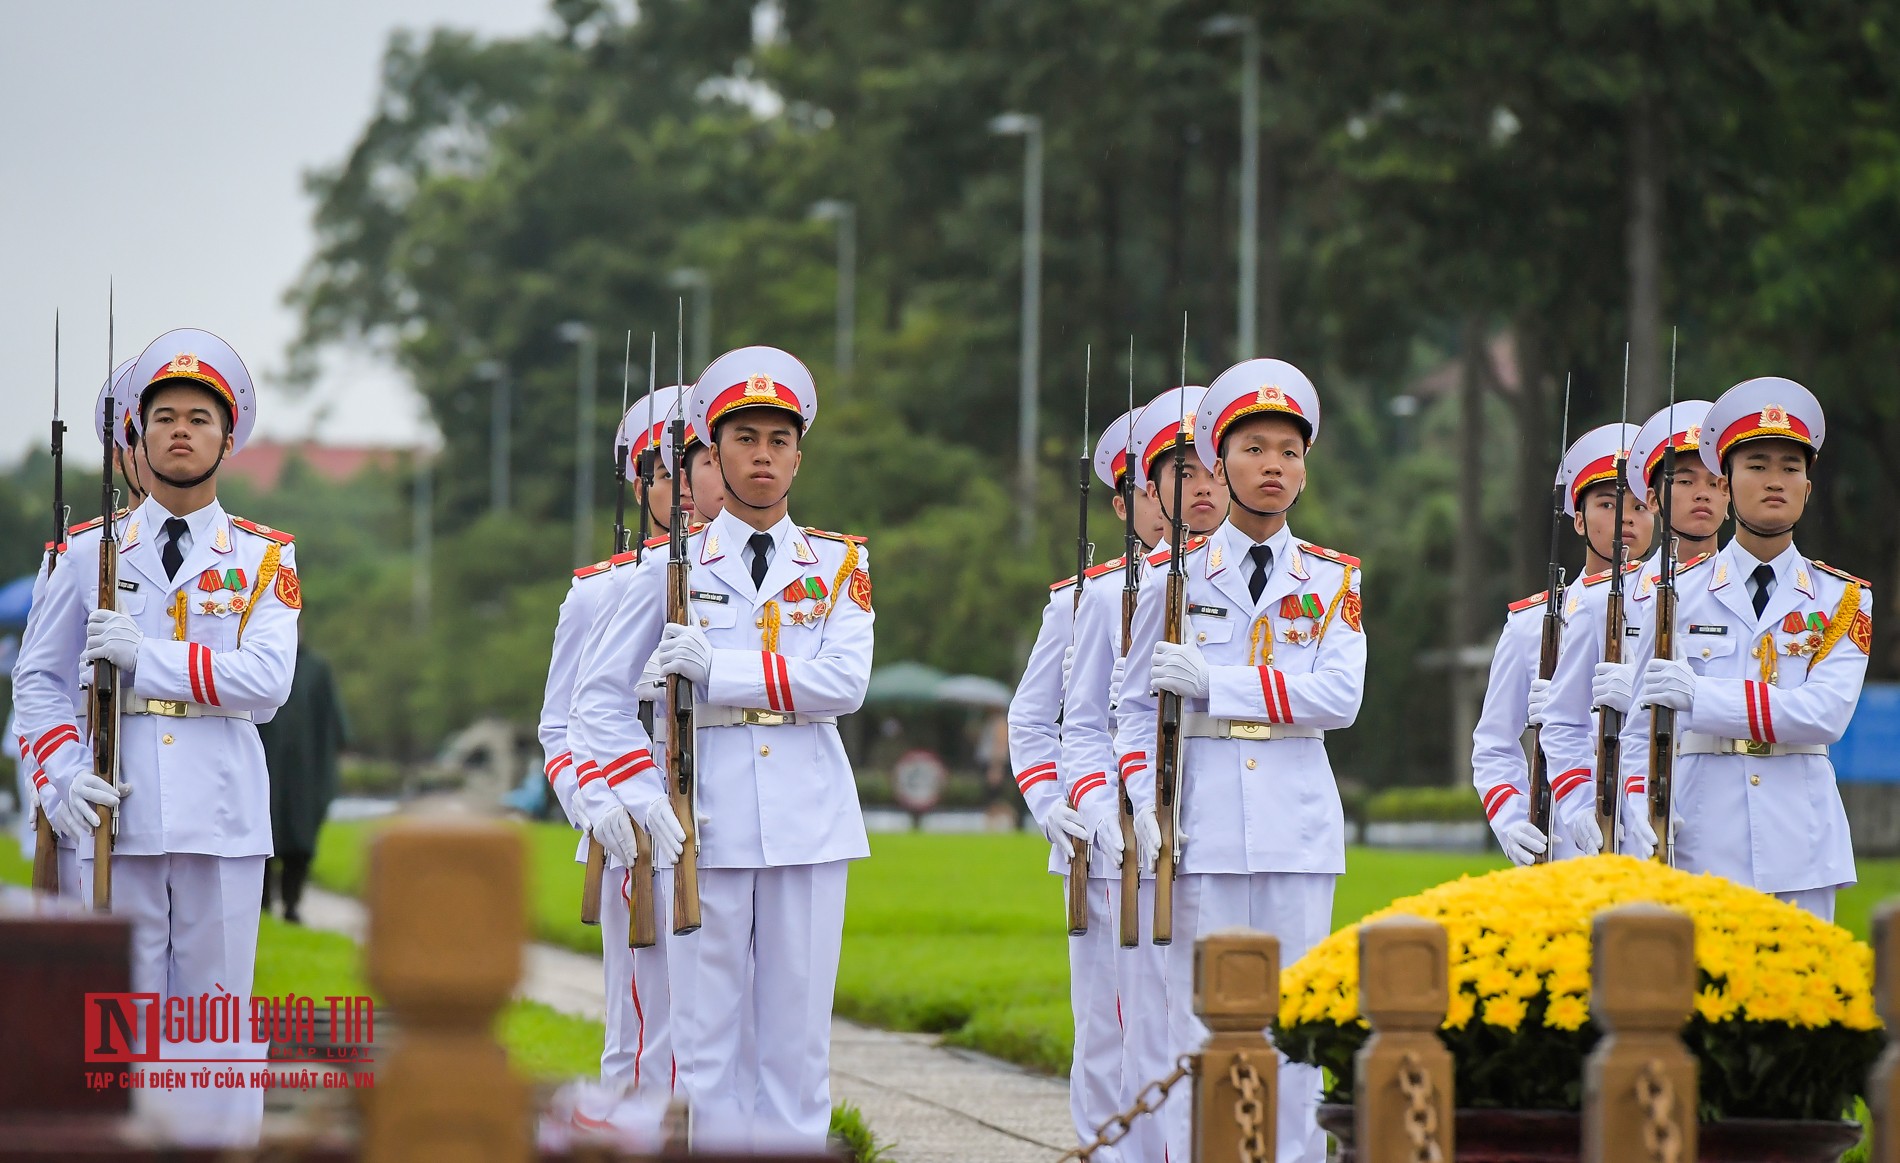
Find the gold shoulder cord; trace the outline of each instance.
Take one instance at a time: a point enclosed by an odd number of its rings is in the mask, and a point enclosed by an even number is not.
[[[777,599],[768,600],[763,610],[758,624],[762,629],[762,649],[769,653],[778,652],[781,623],[781,610]]]
[[[1266,666],[1271,666],[1273,662],[1273,630],[1271,613],[1263,613],[1256,621],[1251,629],[1249,655],[1250,664]]]
[[[186,591],[181,589],[175,593],[170,613],[174,621],[174,641],[182,642],[187,640],[187,617],[188,603]]]
[[[847,551],[842,564],[834,580],[832,598],[825,615],[826,621],[845,597],[845,591],[848,580],[857,567],[860,557],[859,544],[846,538]]]
[[[260,599],[267,591],[279,569],[281,556],[281,545],[276,542],[271,542],[266,549],[259,572],[257,581],[253,589],[250,600],[240,616],[238,640],[241,644],[243,632]]]
[[[1838,643],[1850,631],[1852,621],[1859,614],[1861,585],[1850,581],[1829,623],[1819,647],[1810,659],[1807,669],[1809,674],[1819,662],[1829,654]]]
[[[1353,567],[1342,563],[1344,572],[1341,585],[1325,614],[1314,640],[1316,648],[1322,640],[1340,606],[1350,591],[1353,575]]]

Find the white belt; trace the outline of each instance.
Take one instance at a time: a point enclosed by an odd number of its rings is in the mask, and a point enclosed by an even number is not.
[[[1188,712],[1183,715],[1182,736],[1188,738],[1235,739],[1250,741],[1266,741],[1284,739],[1323,739],[1324,732],[1317,728],[1303,726],[1214,717],[1200,712]]]
[[[174,718],[213,717],[252,720],[252,712],[245,710],[236,710],[181,700],[165,700],[135,697],[125,700],[121,712],[130,715],[151,715]]]
[[[1818,744],[1791,744],[1758,742],[1753,740],[1726,738],[1698,732],[1684,732],[1679,736],[1678,755],[1736,755],[1754,757],[1766,757],[1788,755],[1828,755],[1827,746]]]
[[[823,724],[836,724],[836,715],[816,715],[720,705],[697,704],[693,709],[695,728],[712,728],[744,725],[769,727]]]

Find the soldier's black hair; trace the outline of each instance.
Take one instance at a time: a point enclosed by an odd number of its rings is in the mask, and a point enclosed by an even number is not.
[[[228,402],[214,390],[202,382],[186,377],[173,377],[150,384],[141,392],[139,400],[139,416],[141,429],[146,425],[151,398],[156,392],[167,387],[180,386],[195,388],[210,397],[217,406],[217,413],[222,419],[222,434],[228,436],[234,432],[234,415]]]
[[[713,444],[717,444],[723,427],[736,417],[748,411],[765,409],[780,413],[789,418],[794,428],[797,441],[801,444],[805,428],[805,422],[802,413],[771,405],[750,405],[730,410],[713,423],[711,435]]]

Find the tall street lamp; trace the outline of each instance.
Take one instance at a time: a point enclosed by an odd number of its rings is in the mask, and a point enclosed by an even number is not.
[[[590,551],[593,498],[593,475],[594,463],[592,431],[597,370],[597,342],[593,328],[582,322],[570,321],[559,325],[558,334],[563,341],[576,344],[578,357],[574,498],[574,559],[577,566],[587,564],[592,558]]]
[[[1040,117],[1012,111],[993,118],[988,125],[992,133],[1025,138],[1024,225],[1022,248],[1021,345],[1019,360],[1019,517],[1018,542],[1024,548],[1033,542],[1035,521],[1040,300],[1043,155],[1043,125]]]
[[[1241,182],[1238,251],[1238,313],[1236,360],[1246,360],[1256,355],[1256,325],[1258,317],[1258,213],[1260,162],[1259,139],[1259,95],[1261,51],[1257,20],[1253,15],[1224,15],[1207,19],[1200,28],[1208,36],[1240,36],[1242,52],[1241,116]]]
[[[810,213],[814,220],[836,221],[837,227],[837,285],[835,366],[841,383],[848,383],[852,376],[854,353],[856,236],[856,208],[853,202],[835,199],[826,199],[813,204]]]
[[[690,355],[687,363],[689,383],[693,381],[709,362],[711,297],[711,281],[708,272],[700,268],[680,268],[671,272],[670,282],[675,288],[689,290],[693,293]]]
[[[473,370],[476,378],[491,383],[490,465],[490,506],[493,513],[505,513],[510,507],[511,459],[511,411],[512,383],[507,367],[498,360],[491,359],[480,362]]]

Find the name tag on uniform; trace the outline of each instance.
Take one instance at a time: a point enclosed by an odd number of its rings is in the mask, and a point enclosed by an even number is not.
[[[137,592],[139,589],[139,584],[135,581],[122,579],[117,582],[119,590],[130,592]]]
[[[1187,612],[1192,615],[1201,615],[1213,617],[1224,618],[1228,616],[1229,608],[1196,604],[1190,604],[1187,608]]]
[[[728,604],[730,595],[724,593],[694,590],[690,590],[689,595],[692,600],[712,602],[719,604]]]
[[[1728,626],[1721,624],[1690,624],[1687,629],[1687,634],[1725,636],[1728,632]]]

